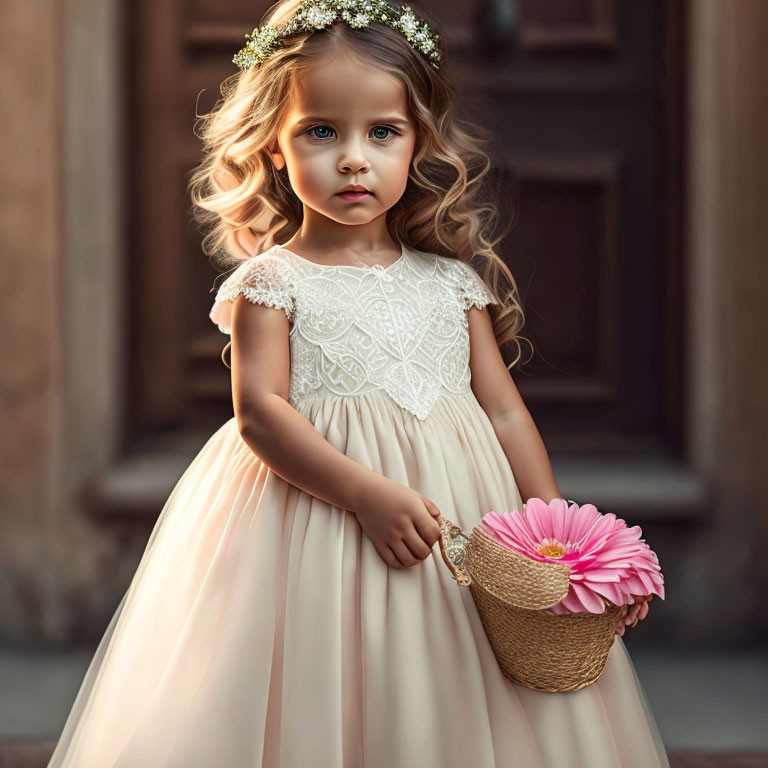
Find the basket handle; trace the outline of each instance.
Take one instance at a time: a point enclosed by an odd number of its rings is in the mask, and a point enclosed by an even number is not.
[[[472,580],[465,566],[465,552],[469,539],[454,523],[440,515],[438,521],[441,527],[441,534],[439,540],[441,554],[444,561],[451,573],[452,578],[461,586],[470,586]]]

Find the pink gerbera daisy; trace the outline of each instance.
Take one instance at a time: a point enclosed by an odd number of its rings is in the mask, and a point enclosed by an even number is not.
[[[601,514],[593,504],[568,504],[565,499],[556,498],[547,503],[538,498],[530,498],[523,506],[523,512],[498,513],[491,510],[481,521],[488,532],[504,545],[531,559],[541,562],[567,563],[570,568],[570,588],[565,598],[550,609],[555,614],[578,612],[603,613],[605,608],[604,598],[616,605],[632,604],[635,595],[644,596],[654,594],[664,599],[664,581],[657,556],[640,537],[642,532],[639,526],[627,527],[626,522],[611,513]]]

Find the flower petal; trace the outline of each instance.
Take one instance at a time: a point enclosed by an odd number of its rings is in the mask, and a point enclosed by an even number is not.
[[[605,605],[598,595],[591,589],[580,583],[572,583],[572,587],[585,610],[591,613],[602,614],[605,609]]]
[[[552,517],[550,507],[541,498],[533,497],[528,499],[525,505],[525,517],[531,530],[532,534],[538,542],[552,535]]]

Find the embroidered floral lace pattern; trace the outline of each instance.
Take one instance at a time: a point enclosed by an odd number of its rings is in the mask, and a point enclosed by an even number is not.
[[[210,314],[211,318],[223,333],[231,333],[231,306],[238,294],[242,294],[253,303],[259,303],[285,310],[289,320],[293,319],[295,309],[294,290],[291,271],[286,269],[283,260],[266,252],[257,257],[245,260],[222,282],[217,291],[215,302]]]
[[[456,259],[405,249],[401,257],[388,267],[348,266],[315,264],[277,245],[241,264],[219,287],[210,316],[223,333],[231,333],[231,304],[240,292],[250,301],[282,309],[293,323],[290,331],[291,371],[289,400],[295,408],[309,395],[357,395],[382,388],[397,403],[423,421],[442,394],[462,394],[469,390],[470,376],[467,310],[473,306],[482,307],[496,299],[472,267]]]

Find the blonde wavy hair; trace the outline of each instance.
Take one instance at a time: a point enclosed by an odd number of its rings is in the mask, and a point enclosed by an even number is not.
[[[509,369],[521,359],[522,341],[531,342],[519,334],[525,320],[514,276],[493,248],[514,224],[511,212],[502,212],[499,205],[511,203],[511,195],[498,192],[490,182],[491,160],[483,147],[494,139],[491,131],[458,119],[456,89],[444,58],[438,71],[399,32],[380,22],[358,29],[338,21],[326,29],[295,33],[282,41],[275,53],[259,66],[237,71],[221,83],[221,98],[208,114],[196,115],[195,132],[204,143],[203,161],[191,172],[188,188],[192,204],[192,214],[204,233],[203,250],[214,265],[223,270],[290,238],[302,224],[302,203],[290,187],[286,170],[277,171],[268,152],[282,123],[296,79],[319,58],[340,51],[385,70],[404,84],[411,116],[416,126],[416,141],[406,188],[400,200],[388,211],[387,224],[392,239],[416,250],[474,262],[473,266],[500,303],[488,306],[498,346],[513,345],[515,353]],[[280,27],[296,12],[301,0],[282,0],[268,10],[261,23]],[[409,5],[437,31],[437,25],[426,14]],[[502,213],[507,213],[508,226],[499,232]]]

